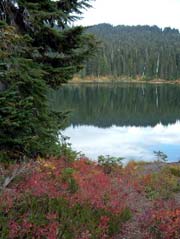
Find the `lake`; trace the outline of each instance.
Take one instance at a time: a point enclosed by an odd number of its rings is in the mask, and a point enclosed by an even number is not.
[[[138,84],[123,83],[119,84],[83,84],[65,85],[60,90],[50,93],[51,105],[55,111],[69,110],[71,112],[66,127],[63,131],[63,135],[70,137],[69,141],[72,145],[72,148],[83,153],[88,157],[94,160],[100,155],[107,155],[125,158],[127,160],[142,160],[151,161],[156,159],[154,151],[160,151],[167,155],[170,162],[180,160],[180,86],[176,85],[152,84]]]

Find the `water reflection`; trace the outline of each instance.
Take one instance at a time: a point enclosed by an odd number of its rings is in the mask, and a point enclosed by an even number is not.
[[[74,126],[81,125],[91,125],[101,127],[111,127],[112,125],[123,126],[154,126],[160,122],[164,125],[171,123],[175,123],[177,119],[180,119],[180,87],[175,85],[152,85],[146,84],[142,85],[126,84],[110,85],[104,84],[98,85],[75,85],[65,86],[58,91],[50,93],[51,105],[52,108],[57,111],[68,110],[72,111],[68,125],[74,124]]]
[[[67,128],[64,132],[64,134],[70,136],[70,141],[74,149],[85,153],[89,158],[95,159],[101,154],[105,155],[118,156],[124,157],[129,160],[129,159],[142,160],[154,160],[155,158],[153,151],[161,151],[168,155],[168,161],[176,161],[180,160],[180,121],[177,121],[174,125],[163,126],[162,124],[158,124],[154,127],[125,127],[127,126],[121,127],[113,126],[109,128],[105,129],[92,126],[79,126],[75,127],[71,126]]]
[[[168,161],[175,161],[180,159],[180,87],[175,85],[137,85],[131,84],[109,85],[104,84],[102,85],[80,85],[66,86],[56,92],[50,92],[51,106],[56,111],[70,110],[72,112],[68,122],[64,134],[70,137],[70,141],[75,150],[83,152],[90,158],[95,159],[99,154],[125,157],[129,159],[150,160],[154,159],[153,151],[161,151],[168,155]]]

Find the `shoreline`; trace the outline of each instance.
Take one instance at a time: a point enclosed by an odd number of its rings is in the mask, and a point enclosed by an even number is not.
[[[85,84],[98,83],[102,84],[107,83],[107,84],[114,83],[112,84],[121,83],[129,83],[138,84],[136,83],[143,84],[175,84],[179,85],[180,83],[180,79],[176,80],[171,80],[155,79],[151,80],[135,79],[123,78],[125,77],[121,78],[103,77],[87,77],[83,78],[75,77],[73,79],[68,82],[68,84]]]

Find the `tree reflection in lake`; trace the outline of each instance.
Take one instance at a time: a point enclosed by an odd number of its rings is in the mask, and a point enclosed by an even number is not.
[[[96,158],[100,154],[109,154],[113,156],[120,156],[129,158],[150,160],[154,158],[153,151],[160,150],[168,155],[169,160],[174,161],[180,158],[180,124],[178,121],[180,118],[180,87],[176,85],[124,84],[99,84],[67,85],[55,92],[50,92],[51,105],[56,111],[71,110],[71,112],[67,127],[64,134],[72,138],[70,141],[75,149],[83,152],[92,158]]]

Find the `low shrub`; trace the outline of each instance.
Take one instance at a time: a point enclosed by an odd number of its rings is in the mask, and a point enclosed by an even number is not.
[[[124,195],[121,189],[122,178],[114,178],[104,173],[103,168],[98,165],[83,158],[68,164],[64,158],[58,159],[52,158],[48,160],[37,159],[36,167],[31,167],[31,171],[18,180],[12,182],[8,190],[4,190],[0,196],[0,238],[3,239],[35,238],[44,239],[44,238],[51,239],[61,238],[66,239],[86,239],[90,238],[97,239],[110,238],[119,232],[122,224],[131,218],[131,211],[127,206],[124,199]]]
[[[142,228],[145,228],[148,232],[149,230],[149,238],[158,239],[179,239],[180,237],[180,226],[179,228],[180,222],[180,208],[176,205],[174,201],[158,201],[154,203],[154,207],[151,209],[147,210],[141,218],[141,224]]]

